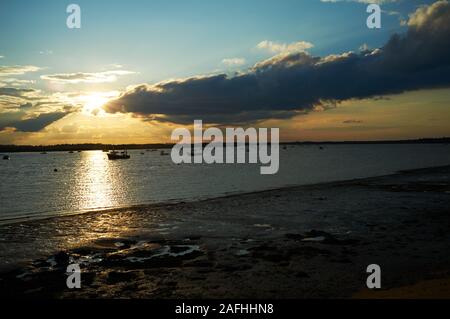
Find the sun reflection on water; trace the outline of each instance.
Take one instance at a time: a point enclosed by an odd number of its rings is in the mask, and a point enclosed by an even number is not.
[[[120,189],[120,169],[118,169],[111,164],[104,153],[100,151],[91,151],[87,152],[84,152],[80,155],[83,157],[77,170],[76,179],[76,185],[75,192],[78,199],[78,205],[80,210],[111,207],[117,204],[117,190]]]
[[[79,211],[94,211],[100,209],[120,206],[121,202],[127,197],[128,185],[126,180],[123,176],[123,167],[124,163],[109,161],[105,153],[101,151],[85,151],[80,154],[81,157],[76,167],[73,182],[69,196],[76,198],[76,205]],[[62,232],[68,234],[62,238],[58,238],[58,247],[64,247],[75,246],[102,238],[118,237],[131,231],[137,228],[136,221],[127,213],[121,210],[111,211],[108,210],[100,213],[76,215],[78,217],[63,218],[58,220],[54,226]],[[76,226],[72,225],[76,219]]]

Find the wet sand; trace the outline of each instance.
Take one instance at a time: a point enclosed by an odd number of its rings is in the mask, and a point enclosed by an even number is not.
[[[394,175],[342,182],[288,188],[226,197],[190,203],[144,206],[0,226],[4,240],[0,244],[3,271],[0,275],[0,292],[2,296],[26,298],[44,297],[67,298],[383,298],[408,297],[449,298],[448,279],[450,275],[450,209],[450,166],[402,172]],[[370,264],[380,264],[382,271],[382,290],[369,292],[366,287],[366,267]],[[67,289],[65,269],[68,263],[79,263],[81,267],[82,289]]]

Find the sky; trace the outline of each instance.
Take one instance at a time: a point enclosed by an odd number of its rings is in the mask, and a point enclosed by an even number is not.
[[[66,24],[68,1],[48,1],[0,0],[0,144],[123,143],[170,142],[170,132],[176,127],[191,127],[194,119],[202,119],[206,125],[223,127],[232,126],[279,127],[282,141],[367,140],[402,139],[450,136],[450,5],[448,1],[392,0],[283,0],[279,1],[233,0],[221,1],[179,0],[124,1],[104,0],[74,1],[81,9],[81,29],[69,29]],[[380,29],[369,29],[366,25],[368,2],[378,3],[382,10]]]

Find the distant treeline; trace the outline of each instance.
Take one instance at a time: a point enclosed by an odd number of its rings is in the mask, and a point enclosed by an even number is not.
[[[0,145],[0,153],[17,152],[37,152],[68,151],[104,150],[141,149],[164,149],[171,148],[174,144],[167,143],[165,144],[94,144],[91,143],[87,144],[69,144],[47,145]],[[352,144],[414,144],[437,143],[450,143],[450,137],[445,137],[441,138],[428,138],[409,140],[392,140],[370,141],[345,141],[333,142],[329,141],[317,142],[284,142],[279,144],[284,145],[307,145]]]
[[[100,150],[108,150],[139,149],[152,149],[171,148],[173,144],[110,144],[58,144],[56,145],[0,145],[0,152],[4,153],[7,152],[37,152],[68,151],[77,151]]]

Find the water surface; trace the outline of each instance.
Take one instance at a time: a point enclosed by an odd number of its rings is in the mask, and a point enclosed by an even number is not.
[[[172,163],[170,156],[161,156],[159,152],[135,150],[130,152],[131,156],[129,160],[108,161],[106,153],[99,151],[86,151],[79,153],[55,152],[46,154],[34,153],[11,153],[11,160],[0,161],[0,223],[11,222],[24,217],[33,219],[48,216],[61,215],[114,207],[171,201],[192,200],[214,197],[237,193],[255,191],[294,185],[301,185],[382,175],[405,169],[423,168],[450,164],[450,146],[445,144],[369,144],[365,145],[325,145],[322,150],[316,145],[287,146],[287,149],[280,148],[280,171],[275,175],[260,175],[260,164],[188,164],[176,165]]]

